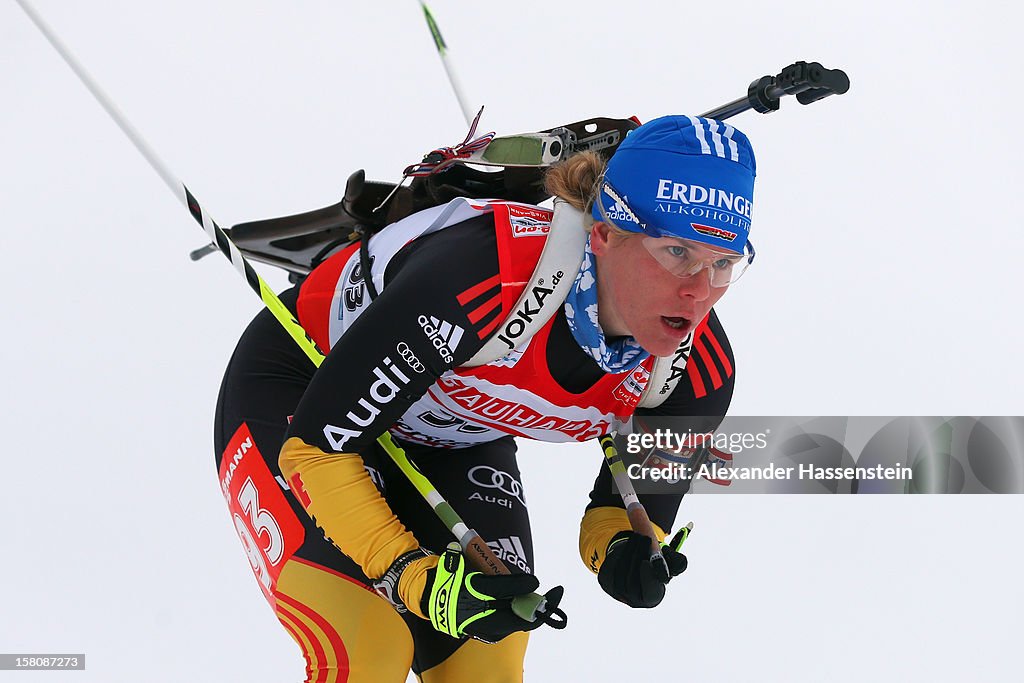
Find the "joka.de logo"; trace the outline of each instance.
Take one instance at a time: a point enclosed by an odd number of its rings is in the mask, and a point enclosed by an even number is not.
[[[526,505],[523,495],[523,488],[520,482],[508,473],[486,465],[477,465],[468,471],[467,476],[470,482],[482,488],[496,489],[518,500],[521,504]]]
[[[373,368],[372,373],[375,379],[370,386],[366,396],[359,398],[358,407],[363,414],[359,414],[356,410],[349,411],[345,416],[353,425],[364,428],[370,426],[381,412],[381,407],[392,401],[399,394],[401,387],[410,383],[410,378],[397,367],[389,357],[385,357],[382,362]],[[341,452],[349,439],[361,436],[364,430],[327,424],[322,430],[333,450]]]
[[[444,362],[450,365],[454,365],[453,354],[457,349],[464,333],[464,328],[431,316],[420,315],[417,320],[419,324],[424,331],[428,339],[437,351]]]
[[[563,270],[559,270],[550,276],[550,286],[545,286],[546,279],[542,278],[537,281],[518,308],[504,325],[501,332],[497,336],[512,350],[516,349],[517,344],[516,340],[524,334],[528,326],[541,311],[544,300],[551,294],[564,276]]]

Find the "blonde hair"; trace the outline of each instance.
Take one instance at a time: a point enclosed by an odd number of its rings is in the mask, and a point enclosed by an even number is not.
[[[565,201],[578,210],[588,213],[596,194],[598,181],[604,171],[606,163],[600,155],[592,151],[584,151],[575,154],[551,167],[545,175],[545,189],[549,194]]]
[[[595,222],[590,213],[591,207],[597,196],[599,182],[605,170],[607,163],[598,153],[591,151],[583,151],[575,154],[551,167],[545,175],[545,189],[548,194],[561,199],[584,213],[584,226],[588,229]],[[611,232],[618,238],[626,238],[635,235],[612,224],[607,224]]]

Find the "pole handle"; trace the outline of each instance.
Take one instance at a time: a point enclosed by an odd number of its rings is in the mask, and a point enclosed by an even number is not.
[[[470,528],[468,532],[460,542],[467,560],[473,565],[476,570],[486,574],[495,575],[507,575],[511,573],[507,567],[497,556],[478,533]]]

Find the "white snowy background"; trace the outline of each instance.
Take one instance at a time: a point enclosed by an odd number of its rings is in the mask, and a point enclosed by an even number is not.
[[[1021,10],[1003,2],[776,2],[536,1],[477,3],[436,0],[433,7],[471,100],[488,105],[483,126],[503,134],[544,128],[588,117],[696,113],[741,96],[750,81],[801,58],[848,71],[851,92],[802,108],[790,97],[774,115],[745,114],[731,121],[754,140],[759,163],[753,234],[760,260],[719,306],[738,359],[734,415],[1021,415],[1021,260],[1019,92]],[[0,652],[86,652],[86,672],[0,674],[0,680],[139,681],[296,681],[303,670],[298,650],[270,613],[257,587],[217,489],[210,430],[217,388],[234,340],[261,305],[220,255],[193,264],[186,256],[205,236],[13,1],[0,3],[0,281],[4,293],[0,526]],[[1022,497],[691,496],[679,516],[697,523],[688,551],[692,565],[655,611],[631,611],[607,598],[576,556],[577,522],[601,457],[596,446],[520,446],[543,584],[564,583],[571,628],[535,634],[526,664],[528,681],[899,681],[1020,680]],[[435,146],[458,142],[466,128],[415,2],[34,0],[41,12],[168,164],[223,226],[334,204],[353,169],[386,181]],[[278,289],[285,277],[264,271]]]

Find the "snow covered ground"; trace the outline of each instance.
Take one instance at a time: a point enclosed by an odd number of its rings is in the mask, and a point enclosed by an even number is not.
[[[433,7],[471,99],[487,105],[483,126],[503,134],[544,128],[588,117],[696,113],[741,96],[750,81],[801,58],[848,71],[851,93],[804,108],[790,98],[774,116],[744,114],[732,122],[751,137],[760,161],[753,234],[759,261],[719,306],[738,358],[734,415],[1021,415],[1021,254],[1019,94],[1002,74],[1019,63],[1020,10],[1003,3],[817,2],[758,3],[536,2],[472,4],[436,0]],[[237,335],[260,304],[219,255],[192,264],[186,254],[206,241],[197,226],[12,1],[0,3],[0,203],[4,306],[2,424],[7,438],[0,509],[0,652],[86,652],[86,672],[34,674],[41,681],[298,681],[302,667],[297,650],[264,604],[220,498],[213,467],[211,425],[217,386]],[[640,613],[608,600],[575,555],[577,522],[600,457],[596,446],[560,447],[523,444],[522,459],[543,584],[564,583],[570,629],[536,633],[527,661],[527,680],[858,681],[1010,680],[1018,677],[1022,497],[691,496],[680,515],[697,523],[687,549],[692,564],[657,610]],[[353,169],[387,181],[435,146],[461,141],[466,129],[415,3],[181,1],[174,3],[35,1],[41,12],[175,172],[223,226],[333,204]],[[264,271],[275,287],[286,286],[282,274]]]

